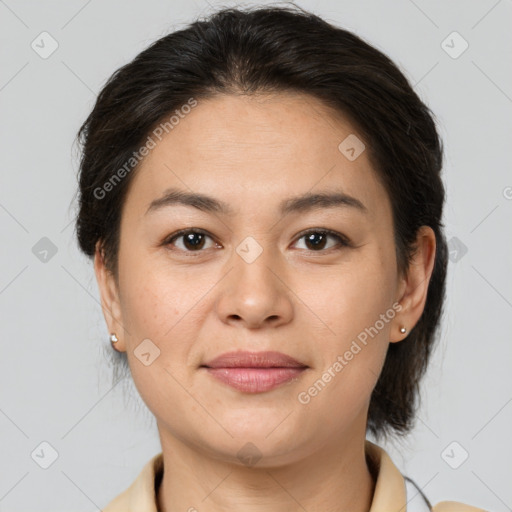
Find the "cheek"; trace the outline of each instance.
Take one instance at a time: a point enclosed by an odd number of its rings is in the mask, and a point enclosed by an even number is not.
[[[178,382],[186,382],[186,366],[190,345],[186,340],[194,338],[192,331],[194,327],[186,313],[190,306],[187,294],[181,293],[175,282],[153,268],[153,270],[131,272],[129,278],[125,279],[122,297],[122,306],[123,316],[126,320],[126,350],[133,381],[143,400],[150,410],[159,418],[163,404],[170,403],[170,396],[181,396],[181,388]]]
[[[322,321],[314,323],[321,326],[322,336],[314,328],[310,331],[317,344],[321,341],[322,353],[318,359],[319,365],[311,379],[307,384],[314,387],[311,391],[313,395],[309,395],[307,388],[303,389],[311,400],[311,407],[320,409],[328,403],[336,403],[340,408],[340,414],[332,413],[332,422],[341,422],[344,416],[355,417],[366,406],[382,368],[389,343],[391,325],[396,312],[393,306],[396,273],[393,259],[388,250],[384,251],[376,246],[370,250],[361,253],[358,258],[344,268],[340,267],[328,275],[316,280],[314,291],[302,289],[301,296],[309,297],[308,304]],[[322,394],[321,398],[312,400],[315,393]]]
[[[395,311],[392,306],[392,282],[377,263],[371,270],[367,267],[358,269],[351,268],[350,273],[332,276],[326,286],[327,293],[318,293],[314,296],[315,302],[311,307],[329,328],[323,327],[321,336],[313,328],[310,332],[315,341],[321,348],[321,353],[317,359],[318,365],[311,377],[299,390],[303,394],[297,397],[301,403],[307,403],[312,416],[321,415],[325,421],[325,425],[333,429],[344,428],[359,418],[368,405],[373,390],[382,369],[389,343],[389,334],[391,322],[395,315]]]
[[[132,244],[136,249],[129,251],[122,247],[120,251],[119,264],[121,295],[121,305],[124,324],[128,332],[128,336],[134,344],[139,339],[149,338],[160,344],[162,340],[185,313],[194,288],[189,282],[189,288],[185,288],[183,281],[177,273],[172,274],[163,261],[151,255],[149,251],[143,249],[140,244]]]
[[[379,322],[381,315],[385,315],[385,320],[391,320],[394,315],[394,311],[392,307],[395,288],[393,266],[382,264],[380,259],[374,258],[372,264],[362,262],[345,269],[341,267],[335,271],[316,280],[314,289],[303,289],[301,296],[308,297],[307,303],[324,323],[323,328],[332,336],[344,340],[355,337],[378,322],[379,331],[389,332],[390,321],[384,321],[384,325]]]
[[[154,339],[156,343],[173,324],[172,319],[179,314],[180,309],[176,302],[176,294],[164,281],[157,279],[151,274],[142,276],[138,280],[136,275],[131,274],[130,279],[126,280],[122,298],[122,304],[123,316],[126,320],[130,338],[138,338],[142,337]]]
[[[212,286],[212,277],[209,273],[189,272],[172,269],[162,260],[145,255],[138,260],[136,265],[134,259],[130,267],[125,266],[121,290],[121,300],[122,314],[127,332],[126,337],[128,356],[134,371],[134,379],[138,379],[140,363],[135,359],[142,341],[149,339],[156,347],[155,351],[158,355],[153,364],[157,368],[161,368],[160,380],[166,367],[178,377],[186,378],[187,366],[195,363],[193,350],[194,342],[198,337],[208,305],[207,294]]]

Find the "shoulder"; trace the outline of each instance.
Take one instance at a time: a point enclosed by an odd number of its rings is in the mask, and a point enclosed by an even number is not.
[[[432,512],[486,512],[485,510],[477,507],[472,506],[458,502],[450,501],[442,501],[437,504],[432,508]]]
[[[145,465],[131,485],[109,503],[103,510],[103,512],[157,512],[156,484],[159,482],[163,473],[163,454],[160,452],[152,457]]]

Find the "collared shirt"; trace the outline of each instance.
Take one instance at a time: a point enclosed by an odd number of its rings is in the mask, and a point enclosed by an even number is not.
[[[377,472],[376,483],[373,498],[369,512],[409,512],[430,510],[425,501],[419,501],[420,496],[415,496],[404,477],[395,465],[385,450],[366,439],[365,444],[365,452],[370,458]],[[130,486],[107,505],[102,512],[157,512],[156,490],[162,478],[163,472],[163,454],[159,453],[151,458],[146,464],[135,480]],[[486,512],[482,509],[452,501],[443,501],[433,507],[432,512]]]

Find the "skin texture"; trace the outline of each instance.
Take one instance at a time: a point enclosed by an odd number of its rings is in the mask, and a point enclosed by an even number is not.
[[[141,164],[130,187],[122,213],[119,259],[119,287],[105,268],[98,245],[95,260],[95,268],[108,330],[118,334],[117,350],[126,351],[133,379],[145,403],[156,417],[164,458],[164,476],[158,495],[160,510],[167,512],[190,509],[214,511],[310,511],[369,510],[375,485],[363,454],[368,404],[390,342],[400,342],[408,335],[400,333],[400,326],[413,327],[422,313],[434,261],[435,236],[428,226],[418,232],[418,249],[406,276],[397,271],[390,201],[365,152],[350,162],[337,147],[355,129],[312,97],[284,93],[268,96],[218,96],[201,102],[162,139]],[[198,366],[223,353],[238,349],[254,351],[276,350],[290,355],[310,367],[296,379],[267,392],[252,394],[241,392],[215,380]],[[298,394],[309,389],[363,331],[399,302],[401,309],[307,405],[297,399]],[[282,200],[306,193],[328,192],[339,190],[363,202],[366,212],[350,206],[324,207],[282,216],[277,209]],[[173,205],[145,213],[151,203],[171,187],[211,196],[230,205],[232,216],[202,211],[191,206]],[[336,231],[351,241],[347,247],[331,236],[318,249],[299,233],[310,228],[317,234],[322,228]],[[209,234],[198,251],[181,237],[166,245],[170,235],[183,228],[201,228]],[[133,353],[145,338],[157,346],[161,354],[147,367]],[[249,235],[257,241],[263,252],[249,264],[235,250]],[[245,464],[236,454],[250,441],[262,456],[255,465]]]

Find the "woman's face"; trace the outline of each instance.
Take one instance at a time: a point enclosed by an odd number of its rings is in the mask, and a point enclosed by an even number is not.
[[[319,101],[307,96],[282,94],[253,97],[220,96],[200,102],[154,147],[140,165],[128,192],[122,214],[119,256],[119,285],[110,299],[99,277],[102,295],[117,322],[107,318],[110,330],[119,336],[118,348],[126,351],[135,385],[157,421],[161,437],[177,439],[216,458],[237,461],[241,447],[263,454],[268,465],[291,462],[311,454],[327,444],[364,435],[370,395],[381,370],[389,342],[400,340],[399,327],[407,324],[399,310],[406,283],[397,273],[390,201],[350,123],[332,117]],[[219,355],[234,351],[276,351],[290,356],[307,368],[300,370],[216,370],[217,374],[231,376],[233,385],[219,379],[205,365]],[[208,196],[209,200],[178,201],[178,193],[190,199],[195,195]],[[294,377],[270,388],[267,381],[281,377]],[[181,229],[190,233],[173,237]],[[97,258],[97,273],[103,263]]]

